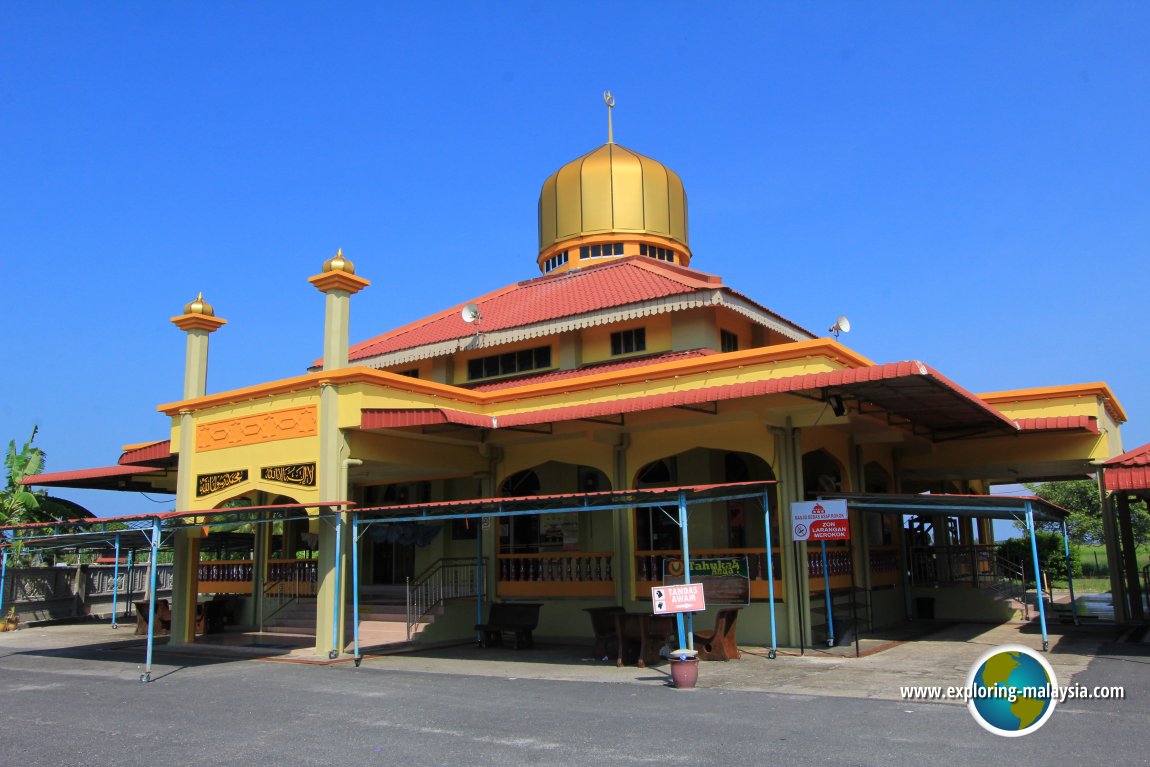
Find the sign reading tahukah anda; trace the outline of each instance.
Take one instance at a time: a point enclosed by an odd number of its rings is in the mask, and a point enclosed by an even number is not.
[[[295,485],[313,487],[316,483],[316,462],[265,467],[261,468],[261,479]]]
[[[749,569],[746,554],[728,557],[694,558],[690,559],[690,582],[703,584],[706,602],[715,605],[749,605]],[[683,560],[676,558],[669,558],[664,561],[664,571],[663,582],[665,586],[684,584]]]

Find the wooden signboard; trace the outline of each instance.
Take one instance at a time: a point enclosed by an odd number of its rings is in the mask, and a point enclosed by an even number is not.
[[[749,577],[749,568],[746,554],[728,557],[690,558],[691,582],[703,584],[706,603],[712,605],[748,605],[750,600]],[[664,561],[664,585],[675,585],[685,583],[682,560],[669,558]]]

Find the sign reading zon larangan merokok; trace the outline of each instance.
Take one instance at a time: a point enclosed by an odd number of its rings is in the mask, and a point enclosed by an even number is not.
[[[847,504],[844,499],[809,502],[795,502],[791,503],[792,529],[792,541],[803,541],[850,540]]]

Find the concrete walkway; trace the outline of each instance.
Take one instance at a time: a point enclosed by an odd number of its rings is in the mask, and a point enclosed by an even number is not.
[[[920,639],[890,643],[861,658],[847,656],[847,647],[826,651],[781,650],[776,660],[768,659],[766,648],[744,646],[741,661],[701,663],[698,684],[701,688],[892,700],[900,699],[899,686],[916,685],[963,686],[973,663],[990,648],[1006,644],[1020,644],[1039,650],[1042,638],[1030,624],[962,624],[945,627]],[[644,669],[631,666],[618,668],[611,662],[587,657],[587,647],[540,643],[533,649],[518,651],[501,647],[485,649],[470,645],[364,657],[361,670],[414,672],[473,676],[627,684],[664,685],[669,681],[669,663],[663,662]],[[118,678],[136,678],[143,669],[144,640],[123,627],[113,631],[108,624],[89,624],[25,628],[16,632],[0,633],[0,674],[6,668],[31,670],[37,668],[56,673],[106,674]],[[1066,685],[1087,666],[1103,643],[1116,639],[1120,631],[1112,626],[1063,626],[1051,634],[1051,651],[1047,656],[1061,684]],[[157,680],[187,665],[254,660],[251,647],[240,654],[229,654],[227,647],[169,648],[157,643],[152,677]],[[265,652],[264,660],[287,660]],[[354,671],[350,661],[337,665]]]

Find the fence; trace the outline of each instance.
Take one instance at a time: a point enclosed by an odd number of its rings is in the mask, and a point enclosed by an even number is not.
[[[117,579],[115,565],[86,565],[59,567],[8,568],[4,584],[3,611],[6,615],[14,605],[22,623],[33,623],[93,617],[110,618],[115,595],[119,614],[123,616],[131,613],[133,600],[146,599],[150,566],[141,564],[130,567],[120,566]],[[172,564],[157,564],[157,598],[171,598]]]

